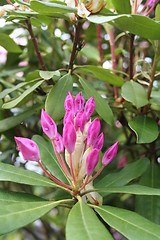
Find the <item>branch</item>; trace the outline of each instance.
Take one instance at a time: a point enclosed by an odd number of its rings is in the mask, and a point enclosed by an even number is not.
[[[130,37],[130,57],[129,62],[130,60],[129,65],[129,78],[132,79],[133,77],[133,63],[134,51],[133,47],[134,39],[135,35],[131,34]]]

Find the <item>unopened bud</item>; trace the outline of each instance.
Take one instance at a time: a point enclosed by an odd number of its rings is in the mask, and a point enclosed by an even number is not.
[[[80,92],[76,95],[75,100],[75,112],[79,112],[79,111],[83,110],[84,103],[85,101],[83,97],[82,97]]]
[[[37,144],[33,141],[27,138],[17,137],[15,137],[15,140],[17,144],[19,151],[22,153],[24,160],[37,161],[41,160],[40,159],[40,155],[39,150]]]
[[[95,144],[97,138],[100,131],[101,125],[100,126],[100,121],[97,117],[90,125],[88,128],[87,137],[87,144],[90,146]]]
[[[68,122],[70,121],[70,123],[71,121],[74,126],[74,115],[72,111],[66,111],[66,113],[64,117],[63,123],[64,125]]]
[[[81,132],[83,132],[86,121],[86,114],[82,111],[81,111],[77,113],[76,120],[76,132],[80,127]]]
[[[41,123],[43,131],[51,140],[55,139],[55,138],[57,134],[57,127],[55,123],[51,117],[42,109],[41,114]]]
[[[104,136],[102,132],[98,137],[93,146],[94,149],[95,147],[98,151],[102,151],[101,150],[103,146],[104,140]]]
[[[89,121],[91,116],[95,109],[95,103],[93,95],[86,103],[85,108],[85,110],[84,110],[86,114],[86,120]]]
[[[97,149],[93,149],[88,155],[87,157],[86,164],[86,172],[88,176],[91,176],[95,168],[98,163],[99,159],[99,151]]]
[[[61,135],[58,133],[57,134],[57,135],[54,141],[56,148],[57,152],[59,153],[63,153],[64,149],[63,143],[63,139]]]
[[[104,7],[106,4],[104,1],[105,0],[90,0],[90,1],[86,6],[87,10],[91,12],[92,13],[97,13],[101,11]]]
[[[118,146],[119,142],[117,142],[111,146],[105,153],[102,160],[102,164],[105,166],[109,164],[115,157],[117,153],[118,149]]]
[[[71,153],[73,152],[75,148],[76,138],[76,131],[74,126],[71,122],[67,122],[64,126],[63,131],[63,143],[68,152]]]
[[[65,97],[65,101],[64,106],[66,111],[72,111],[74,113],[75,106],[73,105],[75,105],[73,96],[72,95],[70,91],[69,91],[66,98]]]

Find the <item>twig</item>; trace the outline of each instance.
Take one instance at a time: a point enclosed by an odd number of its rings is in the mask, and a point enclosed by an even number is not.
[[[133,47],[134,39],[135,35],[133,34],[131,34],[130,37],[130,57],[129,62],[130,60],[129,65],[129,78],[132,79],[133,79],[133,65],[134,51]]]
[[[101,29],[101,25],[99,24],[97,24],[97,32],[98,46],[99,53],[100,59],[100,65],[102,65],[104,57],[103,56],[102,42]]]

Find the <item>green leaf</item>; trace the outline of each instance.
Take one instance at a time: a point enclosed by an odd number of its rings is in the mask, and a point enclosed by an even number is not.
[[[40,175],[32,171],[26,170],[19,168],[16,167],[11,165],[2,163],[0,161],[0,181],[5,181],[14,182],[22,184],[25,184],[33,186],[39,186],[54,187],[58,187],[58,185],[57,185],[47,178]]]
[[[64,172],[60,166],[56,157],[54,153],[53,147],[51,142],[47,142],[45,139],[40,136],[34,134],[33,139],[37,144],[39,148],[40,152],[40,157],[42,162],[47,168],[51,174],[63,182],[66,182],[66,178]]]
[[[122,97],[129,102],[131,102],[135,107],[136,105],[137,109],[148,104],[147,94],[143,87],[138,83],[135,82],[131,80],[131,81],[125,83],[122,87]]]
[[[123,78],[117,76],[112,73],[111,72],[110,70],[102,68],[102,67],[95,66],[89,65],[86,65],[82,66],[78,66],[75,68],[83,72],[90,72],[96,76],[96,78],[97,78],[105,82],[107,82],[116,86],[122,86],[124,82]]]
[[[52,16],[53,15],[56,13],[71,13],[75,12],[75,9],[73,8],[71,8],[63,4],[62,5],[59,1],[59,4],[55,3],[47,2],[34,1],[32,0],[31,3],[31,8],[35,11],[40,13],[41,14],[47,14]]]
[[[95,189],[101,188],[105,188],[114,187],[123,186],[127,184],[134,179],[135,179],[143,174],[146,170],[149,165],[150,161],[148,160],[150,159],[144,158],[129,164],[123,168],[123,169],[116,173],[111,173],[107,175],[103,178],[97,183],[95,185]],[[102,195],[104,196],[108,194],[103,193]]]
[[[39,73],[41,78],[45,79],[43,80],[48,80],[55,76],[56,76],[60,77],[60,73],[57,69],[57,71],[40,71]]]
[[[66,228],[66,240],[102,240],[106,239],[109,240],[113,240],[113,239],[109,232],[99,220],[92,210],[84,203],[83,203],[81,199],[72,209],[68,217]]]
[[[129,122],[129,127],[136,133],[137,139],[137,143],[141,144],[142,143],[148,143],[153,142],[156,138],[157,140],[158,134],[159,136],[158,126],[156,122],[153,118],[150,118],[146,116],[138,116],[136,117],[130,121]]]
[[[152,221],[158,224],[160,224],[160,197],[156,196],[155,197],[154,194],[151,196],[146,196],[136,197],[136,211],[140,214]],[[146,186],[153,188],[159,188],[160,191],[160,179],[159,175],[160,171],[160,167],[155,163],[152,163],[148,168],[144,175],[141,178],[139,183]]]
[[[138,35],[145,38],[153,40],[157,40],[160,39],[160,24],[157,22],[145,16],[138,15],[134,15],[124,14],[122,15],[105,16],[99,15],[92,15],[86,18],[89,20],[89,21],[100,24],[106,23],[106,22],[124,31],[128,31],[133,34]]]
[[[13,204],[21,202],[24,202],[45,201],[45,199],[41,198],[31,194],[25,193],[16,192],[12,192],[1,190],[0,191],[0,199],[1,205],[6,205]]]
[[[29,224],[30,223],[41,217],[53,208],[57,206],[59,203],[60,202],[42,201],[43,202],[37,201],[33,201],[35,202],[25,202],[19,203],[3,206],[2,210],[1,208],[0,211],[0,235],[2,235]]]
[[[112,125],[114,120],[113,114],[112,111],[106,101],[106,100],[101,97],[97,91],[93,88],[91,84],[90,84],[86,81],[81,78],[79,80],[88,98],[91,98],[89,97],[94,96],[95,102],[95,109],[97,112],[103,119],[105,121],[109,124]]]
[[[112,2],[116,10],[119,14],[126,14],[124,13],[128,14],[131,13],[131,9],[130,0],[120,0],[122,1],[116,0],[112,0]]]
[[[160,196],[160,189],[156,188],[153,187],[155,186],[148,187],[140,185],[132,184],[132,185],[120,187],[112,187],[111,189],[111,187],[95,189],[95,191],[98,191],[100,193],[124,193],[138,195],[149,195]],[[160,188],[160,185],[159,186]]]
[[[22,52],[20,48],[7,34],[1,33],[0,34],[0,46],[4,47],[8,52],[16,53],[20,53]]]
[[[73,85],[72,78],[70,75],[71,74],[66,74],[61,78],[59,79],[57,84],[54,86],[53,87],[47,97],[45,105],[46,112],[54,119],[54,121],[60,120],[64,115],[65,114],[64,103],[66,97],[69,90],[72,92]]]
[[[8,109],[12,108],[16,106],[25,98],[37,88],[44,82],[44,80],[40,80],[42,81],[39,81],[32,86],[30,87],[26,90],[17,98],[8,102],[3,104],[2,108],[7,109]]]
[[[32,115],[41,108],[41,107],[42,106],[37,104],[33,106],[28,108],[23,112],[15,116],[3,119],[4,120],[0,120],[0,132],[3,132],[12,128],[18,125]]]
[[[96,211],[102,218],[105,222],[122,234],[129,240],[152,240],[156,240],[160,239],[160,226],[155,224],[134,212],[127,210],[117,208],[109,206],[104,206],[100,207],[94,206],[94,207]]]

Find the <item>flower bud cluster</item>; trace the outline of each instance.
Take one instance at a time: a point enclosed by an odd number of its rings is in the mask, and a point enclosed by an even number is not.
[[[42,109],[41,116],[41,123],[43,131],[48,137],[51,141],[57,158],[61,167],[65,173],[67,178],[71,185],[67,185],[61,182],[53,176],[50,178],[60,185],[64,187],[72,189],[73,194],[75,192],[80,194],[85,191],[93,189],[93,181],[100,173],[104,168],[107,165],[113,160],[117,153],[118,147],[118,142],[112,145],[105,153],[102,160],[102,166],[100,170],[92,176],[97,165],[99,161],[99,153],[103,147],[104,137],[103,133],[100,133],[101,126],[100,121],[97,117],[91,122],[91,116],[95,109],[95,102],[93,96],[88,100],[84,106],[85,101],[81,94],[82,93],[78,93],[74,99],[71,93],[69,91],[65,100],[64,106],[66,113],[64,117],[63,125],[63,137],[58,133],[56,124],[50,116]],[[15,140],[25,160],[37,161],[42,168],[49,177],[52,176],[43,167],[40,161],[40,155],[37,144],[33,141],[25,138],[15,137]],[[102,202],[101,196],[97,193],[89,193],[85,196],[93,203],[97,204]],[[64,154],[65,156],[65,161],[64,158]]]

